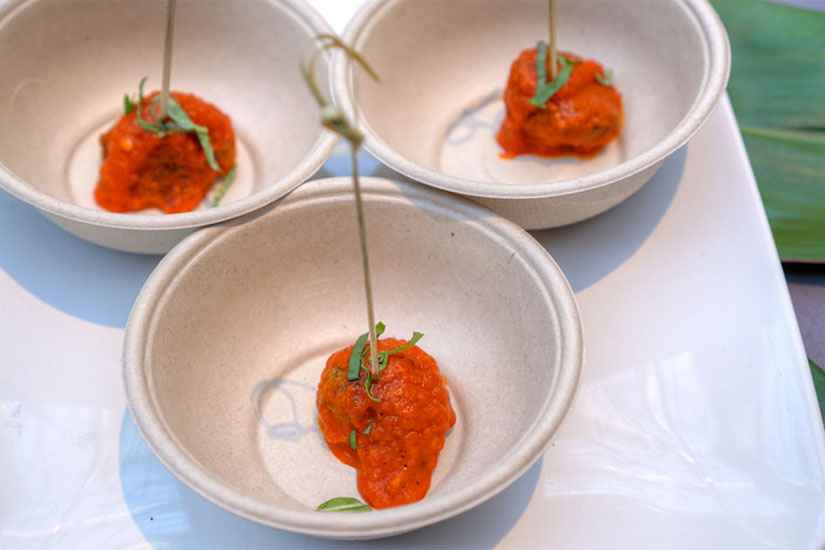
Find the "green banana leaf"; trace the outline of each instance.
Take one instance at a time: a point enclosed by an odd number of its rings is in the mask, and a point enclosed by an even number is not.
[[[787,261],[825,262],[825,13],[758,0],[712,0],[728,32],[732,50],[732,67],[728,90],[743,135],[781,259]]]
[[[740,126],[743,135],[777,246],[783,261],[799,261],[818,262],[825,261],[825,132],[770,130]]]
[[[825,423],[825,372],[817,365],[813,361],[809,359],[809,364],[820,409],[820,413]]]

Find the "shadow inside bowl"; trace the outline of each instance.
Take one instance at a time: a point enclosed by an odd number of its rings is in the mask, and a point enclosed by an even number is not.
[[[600,280],[619,267],[638,250],[660,222],[672,201],[682,179],[686,162],[687,146],[683,146],[669,157],[653,177],[643,188],[628,199],[604,213],[588,220],[560,228],[534,231],[530,232],[544,248],[548,250],[564,272],[574,292],[579,292]]]
[[[496,138],[506,114],[502,89],[496,88],[479,100],[473,102],[458,114],[455,121],[448,128],[441,144],[438,161],[439,172],[462,179],[513,185],[526,184],[537,184],[579,178],[617,166],[629,158],[626,136],[622,135],[593,157],[582,159],[571,156],[548,158],[531,155],[520,155],[514,158],[502,158],[503,151]]]
[[[149,543],[158,548],[188,547],[205,550],[243,547],[247,549],[300,548],[425,548],[437,546],[443,548],[494,548],[512,528],[521,516],[535,491],[541,471],[542,459],[538,460],[528,471],[501,493],[472,510],[440,523],[395,537],[370,541],[336,541],[295,534],[264,526],[229,513],[200,497],[175,478],[158,460],[145,443],[127,409],[122,420],[119,447],[119,464],[121,485],[126,504],[137,526]]]
[[[0,268],[28,291],[44,302],[72,316],[98,324],[119,328],[125,327],[133,303],[146,279],[160,260],[161,256],[125,253],[97,246],[65,232],[41,215],[35,208],[24,203],[4,191],[0,191],[0,232],[7,237],[0,239]]]

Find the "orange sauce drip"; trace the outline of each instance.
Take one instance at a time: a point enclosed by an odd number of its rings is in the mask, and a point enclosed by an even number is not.
[[[622,114],[621,96],[614,88],[602,85],[596,79],[596,73],[604,75],[602,65],[593,60],[583,60],[579,57],[568,53],[561,54],[566,58],[582,62],[574,66],[568,81],[550,99],[544,109],[530,103],[530,99],[535,95],[537,83],[536,48],[523,50],[512,65],[504,98],[506,116],[497,135],[497,141],[504,150],[502,157],[511,158],[525,154],[549,157],[572,155],[585,158],[593,156],[600,152],[607,143],[617,138],[621,128]],[[548,76],[550,71],[548,58]]]
[[[173,92],[171,96],[175,98],[194,123],[207,127],[213,150],[221,172],[216,172],[208,165],[202,148],[195,133],[173,133],[162,138],[142,128],[135,122],[136,112],[126,114],[107,132],[100,137],[103,153],[103,161],[100,172],[100,179],[95,190],[95,199],[101,207],[114,212],[126,212],[155,207],[167,213],[190,212],[202,201],[217,178],[226,175],[235,163],[235,147],[234,132],[229,118],[215,107],[193,95]],[[158,92],[144,98],[142,106],[143,118],[154,123],[153,112],[148,107],[148,103]]]
[[[456,418],[444,380],[434,359],[417,346],[389,356],[387,368],[380,373],[380,381],[372,385],[370,394],[382,401],[378,404],[367,396],[364,385],[365,372],[358,381],[347,381],[348,362],[353,346],[331,354],[322,373],[316,397],[319,427],[329,448],[338,459],[356,469],[358,489],[367,503],[374,508],[387,508],[422,500],[430,486],[432,473],[437,464],[438,456],[444,445],[447,431],[455,424]],[[388,338],[377,341],[379,351],[391,350],[407,344],[404,340]],[[357,449],[350,446],[350,434],[353,428],[356,432]],[[363,433],[372,425],[368,434]]]

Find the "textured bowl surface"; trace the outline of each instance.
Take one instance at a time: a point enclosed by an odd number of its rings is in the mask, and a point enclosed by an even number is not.
[[[550,227],[577,221],[601,212],[623,200],[649,179],[664,158],[686,142],[707,119],[723,93],[729,70],[729,48],[723,26],[706,0],[668,0],[558,1],[557,6],[558,49],[596,59],[613,70],[615,85],[622,95],[625,114],[621,137],[592,159],[521,157],[510,160],[502,159],[495,137],[505,112],[502,96],[512,62],[522,50],[534,47],[539,39],[548,40],[546,0],[435,0],[424,2],[409,0],[371,0],[359,12],[344,31],[345,40],[357,48],[382,77],[378,84],[361,70],[353,71],[342,55],[335,58],[333,83],[336,100],[351,111],[353,90],[357,90],[359,110],[367,135],[366,147],[382,162],[414,179],[439,188],[468,195],[528,228]]]
[[[277,1],[213,2],[182,1],[178,3],[172,69],[172,89],[196,94],[231,116],[236,133],[238,173],[220,207],[205,206],[191,213],[165,215],[156,210],[125,214],[107,212],[96,205],[92,194],[99,178],[101,151],[98,138],[122,113],[123,94],[135,94],[141,77],[148,76],[147,92],[160,88],[166,2],[161,0],[101,2],[67,1],[7,1],[0,10],[0,125],[0,187],[37,207],[69,231],[99,244],[136,252],[164,252],[193,229],[249,213],[278,199],[313,174],[332,151],[336,139],[318,125],[318,110],[298,73],[299,58],[313,35],[330,31],[326,23],[310,8],[298,0]],[[326,85],[326,61],[322,58],[318,69]]]
[[[208,228],[189,237],[167,255],[146,283],[131,314],[124,349],[124,374],[130,410],[145,440],[171,472],[204,497],[241,516],[282,529],[333,538],[373,538],[404,532],[453,516],[492,497],[520,475],[539,457],[569,410],[578,381],[583,353],[580,321],[573,295],[559,267],[523,229],[464,199],[418,185],[371,178],[363,182],[377,315],[387,326],[386,336],[408,338],[414,329],[425,333],[420,346],[435,357],[447,379],[458,419],[441,454],[429,495],[420,502],[396,508],[355,514],[315,512],[316,505],[335,496],[358,496],[353,469],[338,462],[324,445],[315,421],[315,387],[328,354],[349,345],[367,326],[351,181],[347,177],[309,182],[280,202],[273,210],[249,223]]]

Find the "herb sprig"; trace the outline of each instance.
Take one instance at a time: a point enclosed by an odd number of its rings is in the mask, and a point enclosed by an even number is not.
[[[213,207],[217,206],[222,199],[231,184],[234,180],[236,173],[237,167],[237,163],[235,163],[230,171],[224,177],[221,183],[216,192],[212,202]]]
[[[378,381],[381,372],[387,368],[389,356],[406,350],[417,344],[423,337],[422,333],[415,331],[408,343],[394,349],[377,353],[377,370],[374,374],[367,366],[367,358],[371,355],[368,343],[369,333],[364,333],[358,337],[349,358],[348,367],[348,381],[354,381],[359,379],[361,370],[365,370],[365,388],[367,396],[374,402],[379,403],[381,399],[374,397],[371,392],[372,385]],[[383,333],[386,327],[380,320],[375,326],[376,339]]]
[[[603,75],[597,72],[595,75],[596,80],[602,85],[606,87],[612,87],[613,83],[613,71],[610,69],[605,69]]]
[[[124,96],[124,107],[127,113],[136,110],[135,122],[143,129],[153,133],[161,138],[174,133],[185,133],[194,132],[204,152],[208,165],[216,172],[222,171],[216,160],[214,152],[209,137],[209,131],[207,127],[194,123],[186,112],[173,97],[169,95],[167,111],[168,121],[159,120],[160,100],[159,95],[152,98],[147,106],[155,121],[150,121],[143,117],[143,90],[147,77],[140,80],[137,102],[133,102],[128,96]]]
[[[547,61],[547,47],[543,40],[538,42],[537,49],[537,85],[535,95],[530,99],[530,103],[535,106],[541,108],[546,108],[547,101],[567,83],[575,65],[577,65],[582,62],[569,59],[561,55],[556,55],[555,63],[561,64],[562,68],[558,75],[555,79],[548,82],[546,69]]]
[[[135,111],[136,105],[134,99],[127,94],[124,94],[123,103],[125,114],[129,114]]]
[[[323,503],[316,508],[317,511],[330,512],[353,512],[370,511],[373,509],[370,506],[357,499],[350,497],[336,497]]]

